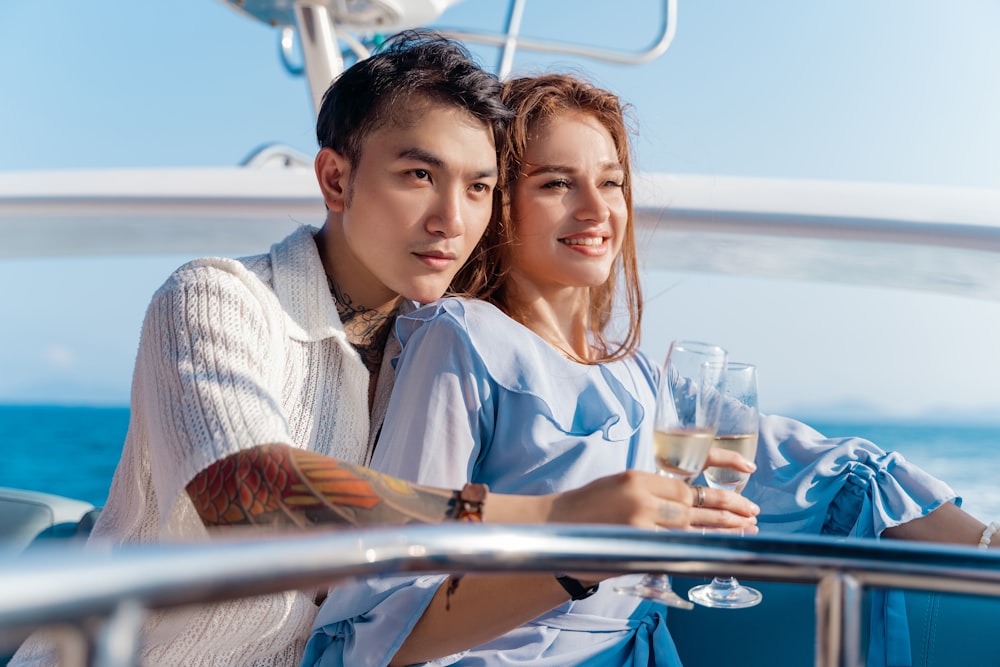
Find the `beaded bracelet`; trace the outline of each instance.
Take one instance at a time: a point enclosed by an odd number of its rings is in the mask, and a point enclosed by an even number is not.
[[[977,548],[986,549],[990,546],[992,536],[1000,529],[1000,522],[991,522],[983,532]]]
[[[483,519],[483,507],[489,492],[487,484],[466,483],[461,491],[454,492],[453,503],[454,520],[467,522],[482,523]],[[451,599],[457,588],[462,577],[461,573],[450,577],[446,588],[445,605],[446,611],[450,611],[450,605]]]
[[[483,519],[483,508],[490,489],[486,484],[466,483],[461,491],[456,491],[454,498],[454,518],[459,521],[482,523]]]

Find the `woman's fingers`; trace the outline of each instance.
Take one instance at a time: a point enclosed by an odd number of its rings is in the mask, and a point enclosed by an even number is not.
[[[756,471],[756,465],[736,452],[715,447],[711,447],[706,463],[706,467],[710,466],[731,468],[741,472],[750,473]]]
[[[759,507],[747,499],[731,491],[701,486],[692,487],[692,499],[691,522],[692,526],[734,529],[756,535],[756,517],[759,513]]]
[[[692,506],[696,508],[702,508],[720,510],[726,510],[747,517],[755,516],[759,513],[760,509],[755,503],[733,491],[702,486],[692,486]]]
[[[691,515],[691,528],[710,528],[714,531],[723,528],[725,532],[732,532],[752,535],[757,533],[756,517],[747,517],[735,514],[728,510],[703,509],[693,509]]]

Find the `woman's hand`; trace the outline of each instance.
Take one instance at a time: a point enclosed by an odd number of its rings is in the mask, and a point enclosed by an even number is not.
[[[752,531],[748,529],[745,520],[748,516],[756,517],[760,508],[734,492],[706,487],[691,487],[694,493],[691,523],[695,527],[708,528],[722,532],[743,532],[747,534],[756,534],[755,518]],[[753,473],[756,469],[756,465],[736,452],[712,447],[705,466],[726,467],[745,473]],[[746,514],[749,505],[752,509],[752,515]]]
[[[683,481],[647,472],[629,470],[599,479],[579,489],[549,496],[551,507],[546,522],[619,524],[645,528],[657,528],[687,529],[694,527],[724,528],[755,535],[758,507],[748,500],[732,492],[713,489],[705,489],[703,507],[692,507],[699,497],[697,491]],[[740,463],[724,457],[727,462]]]
[[[756,517],[759,512],[758,506],[735,492],[702,486],[690,488],[693,495],[693,506],[691,510],[691,527],[709,529],[713,532],[721,532],[751,535],[757,534]]]
[[[710,448],[705,467],[719,467],[730,468],[743,473],[752,473],[756,471],[756,465],[736,452],[716,447]]]

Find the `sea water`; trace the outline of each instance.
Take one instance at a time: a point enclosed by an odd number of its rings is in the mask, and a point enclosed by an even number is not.
[[[0,406],[0,486],[38,491],[76,498],[101,507],[106,501],[111,480],[120,457],[128,426],[129,408],[122,407]]]
[[[0,486],[41,491],[81,499],[99,506],[105,503],[128,427],[129,409],[122,407],[0,406]],[[982,426],[955,424],[928,425],[908,423],[858,423],[826,420],[807,422],[828,437],[860,436],[869,439],[887,451],[896,451],[950,485],[963,500],[963,508],[984,521],[1000,520],[1000,486],[996,481],[1000,466],[1000,426]]]

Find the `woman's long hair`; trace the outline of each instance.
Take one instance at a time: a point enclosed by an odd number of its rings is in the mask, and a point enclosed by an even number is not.
[[[452,293],[488,301],[521,323],[527,324],[511,292],[508,278],[512,255],[516,250],[511,201],[513,186],[522,172],[522,162],[530,136],[537,127],[563,112],[579,112],[592,116],[609,132],[616,147],[618,159],[624,170],[623,190],[627,209],[627,222],[621,250],[613,265],[608,280],[590,290],[590,335],[593,344],[601,350],[600,357],[585,363],[600,363],[625,358],[637,347],[641,331],[642,303],[636,256],[629,135],[623,106],[617,96],[571,75],[563,74],[549,74],[513,79],[503,84],[502,101],[515,113],[498,148],[500,171],[492,218],[483,237],[469,261],[452,282]],[[614,313],[616,292],[619,275],[624,281],[624,301],[628,316],[628,327],[619,343],[613,343],[607,340],[607,329]]]

